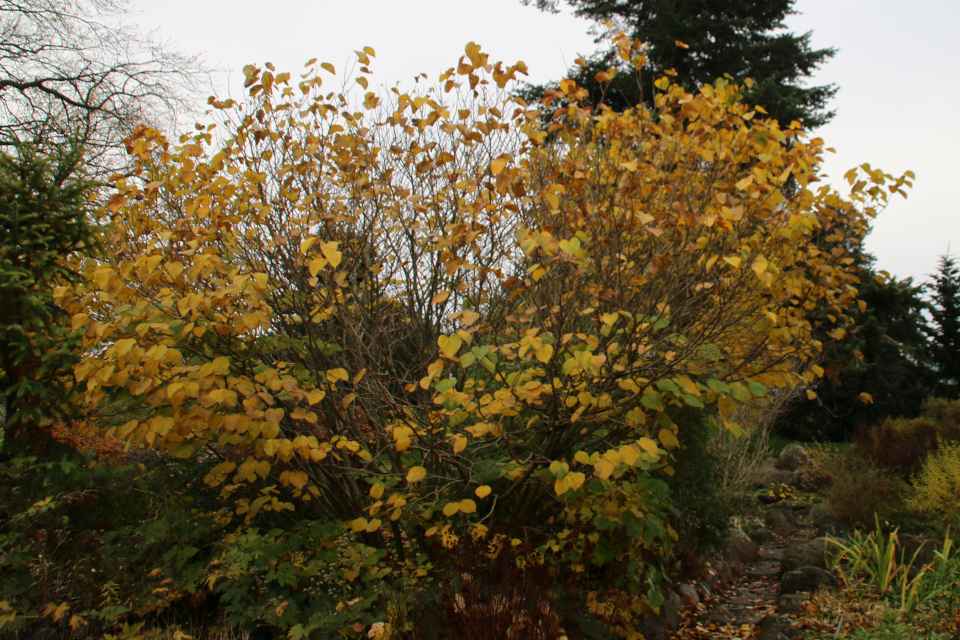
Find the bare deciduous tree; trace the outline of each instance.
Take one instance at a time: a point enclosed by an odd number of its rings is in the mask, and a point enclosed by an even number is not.
[[[202,65],[196,56],[189,56],[146,34],[128,21],[128,0],[0,0],[0,144],[8,146],[31,142],[79,144],[85,146],[95,167],[111,166],[111,151],[136,125],[145,122],[172,121],[188,96],[204,85]]]

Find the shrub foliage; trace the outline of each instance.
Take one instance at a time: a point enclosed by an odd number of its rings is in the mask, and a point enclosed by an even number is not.
[[[337,567],[343,599],[358,580],[418,580],[470,535],[530,549],[529,562],[551,567],[549,577],[593,576],[586,611],[621,635],[637,632],[637,618],[663,601],[658,586],[671,560],[676,509],[668,481],[690,411],[717,428],[741,434],[735,416],[766,398],[769,389],[808,384],[823,372],[815,365],[818,323],[843,322],[856,299],[856,277],[847,248],[856,248],[878,208],[910,183],[865,166],[848,174],[848,198],[816,183],[823,142],[768,120],[739,101],[744,89],[722,81],[691,94],[661,77],[653,111],[641,106],[623,113],[580,104],[586,92],[568,79],[544,99],[561,105],[549,124],[508,90],[524,66],[495,64],[473,43],[436,90],[362,95],[321,91],[327,64],[312,66],[301,80],[269,68],[246,67],[247,102],[210,101],[220,121],[174,143],[145,127],[127,142],[135,172],[120,178],[103,216],[112,253],[85,262],[85,281],[55,291],[84,340],[75,378],[91,407],[118,391],[128,394],[144,413],[106,431],[131,446],[194,462],[220,501],[203,511],[211,526],[237,528],[229,547],[211,549],[188,579],[197,591],[212,591],[239,613],[245,594],[295,584],[333,533],[292,543],[291,518],[347,534],[357,562]],[[282,599],[273,611],[295,634],[320,621],[293,617],[300,604]],[[620,37],[618,55],[640,70],[645,61],[636,44]],[[264,565],[256,549],[282,538],[292,547]],[[349,79],[366,89],[370,49],[363,50],[360,75]]]

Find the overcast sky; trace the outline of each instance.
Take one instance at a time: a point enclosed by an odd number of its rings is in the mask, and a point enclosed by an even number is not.
[[[956,0],[915,0],[909,4],[887,0],[798,0],[787,27],[798,33],[813,31],[813,47],[836,47],[840,51],[816,74],[814,84],[835,83],[841,88],[832,105],[838,116],[815,133],[838,151],[823,166],[830,182],[842,188],[841,176],[850,168],[866,161],[896,176],[909,169],[918,175],[908,200],[897,199],[879,216],[866,248],[877,256],[877,266],[900,278],[923,280],[936,270],[938,258],[948,250],[960,255],[960,201],[952,190],[960,186],[960,128],[954,123],[960,99],[960,48],[955,31],[960,24],[960,3]],[[273,0],[134,0],[140,26],[176,43],[185,52],[202,53],[209,63],[230,71],[218,76],[218,92],[242,96],[242,66],[271,61],[281,70],[298,71],[310,57],[333,63],[340,72],[354,50],[371,45],[377,54],[373,70],[381,83],[408,82],[421,71],[436,79],[439,72],[455,64],[467,42],[476,41],[495,60],[527,62],[533,83],[559,79],[576,57],[596,50],[588,23],[566,14],[545,14],[516,0]]]

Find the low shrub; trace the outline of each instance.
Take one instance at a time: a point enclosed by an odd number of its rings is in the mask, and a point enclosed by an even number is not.
[[[832,479],[827,492],[830,516],[839,523],[855,527],[872,527],[877,517],[883,520],[902,509],[908,496],[909,488],[903,479],[880,468],[871,460],[863,457],[851,450],[832,458],[829,473]]]
[[[960,441],[960,400],[950,401],[942,399],[930,399],[925,403],[921,416],[913,419],[884,420],[878,424],[861,428],[855,441],[855,447],[860,455],[873,461],[882,468],[893,471],[906,479],[919,472],[927,455],[937,448],[939,442]]]
[[[960,522],[960,443],[954,442],[943,444],[927,455],[919,472],[913,480],[914,493],[910,503],[922,513],[953,522]]]

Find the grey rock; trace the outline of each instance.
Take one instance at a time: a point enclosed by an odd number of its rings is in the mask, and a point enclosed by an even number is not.
[[[827,537],[827,536],[839,539],[849,539],[852,534],[851,530],[847,527],[833,522],[824,522],[816,526],[816,535],[819,537]]]
[[[793,640],[797,638],[802,638],[802,631],[787,620],[778,616],[767,615],[759,622],[758,626],[762,631],[756,638],[764,640]]]
[[[830,521],[830,516],[829,516],[827,503],[818,503],[811,506],[808,516],[813,523],[818,525],[826,523]]]
[[[782,626],[771,627],[764,630],[756,637],[756,640],[793,640],[797,638],[802,638],[802,632],[792,625],[780,625]]]
[[[729,563],[725,561],[718,561],[714,566],[717,574],[718,584],[725,585],[731,582],[735,574],[733,566]],[[738,572],[742,570],[742,565],[738,565],[737,570]]]
[[[803,594],[784,594],[779,597],[777,611],[784,614],[799,614],[805,611],[803,604],[806,598]]]
[[[766,629],[775,626],[784,622],[779,616],[767,614],[761,619],[757,625],[761,629]]]
[[[912,561],[913,566],[919,567],[934,561],[936,551],[942,550],[942,543],[931,539],[913,536],[908,534],[904,534],[899,536],[902,559],[904,563],[909,563]]]
[[[795,479],[795,473],[778,469],[772,466],[761,466],[755,473],[753,479],[753,484],[756,489],[764,489],[776,484],[791,484]]]
[[[750,532],[749,536],[757,545],[766,545],[775,542],[776,538],[776,534],[768,529],[764,528],[756,529]]]
[[[836,587],[837,583],[836,578],[828,570],[818,567],[803,567],[797,570],[784,573],[782,578],[781,589],[781,594],[791,594],[816,591],[818,589],[825,586]]]
[[[759,557],[759,549],[757,544],[751,540],[749,536],[740,530],[734,529],[730,532],[728,540],[723,546],[725,550],[731,550],[740,563],[754,563]]]
[[[792,512],[784,509],[775,508],[767,511],[765,517],[765,526],[771,529],[787,532],[795,531],[797,527],[797,522],[796,518]]]
[[[715,592],[719,586],[720,578],[717,569],[713,567],[709,567],[703,571],[702,580],[701,582],[706,584],[709,588],[711,592]]]
[[[780,571],[778,567],[770,563],[763,563],[760,565],[756,565],[752,566],[746,570],[746,575],[753,579],[769,579],[774,580],[779,577]]]
[[[765,614],[763,610],[747,610],[736,616],[734,623],[737,625],[749,624],[750,625],[756,625]]]
[[[711,585],[708,581],[705,580],[698,582],[697,587],[703,599],[708,599],[712,597],[712,594],[715,590],[717,585]]]
[[[676,591],[686,605],[694,605],[700,602],[699,595],[694,587],[685,583],[680,583],[677,587]]]
[[[781,452],[775,465],[777,469],[794,472],[809,461],[809,454],[804,446],[797,444],[791,444],[784,448]]]
[[[760,552],[758,560],[761,562],[778,562],[782,560],[784,554],[783,550],[777,549],[765,549]]]
[[[826,555],[828,548],[835,552],[837,539],[824,537],[820,537],[808,542],[793,546],[784,551],[781,561],[781,569],[784,573],[797,570],[803,567],[816,567],[826,569],[827,565]]]
[[[663,629],[655,619],[651,618],[646,618],[640,622],[640,632],[646,640],[666,640],[666,636]]]
[[[725,609],[719,609],[699,617],[700,621],[713,623],[718,626],[728,625],[734,623],[735,617],[731,612]]]
[[[681,620],[681,611],[683,607],[683,601],[677,593],[671,591],[667,594],[663,603],[660,607],[660,612],[655,618],[662,629],[673,631],[679,627]]]

